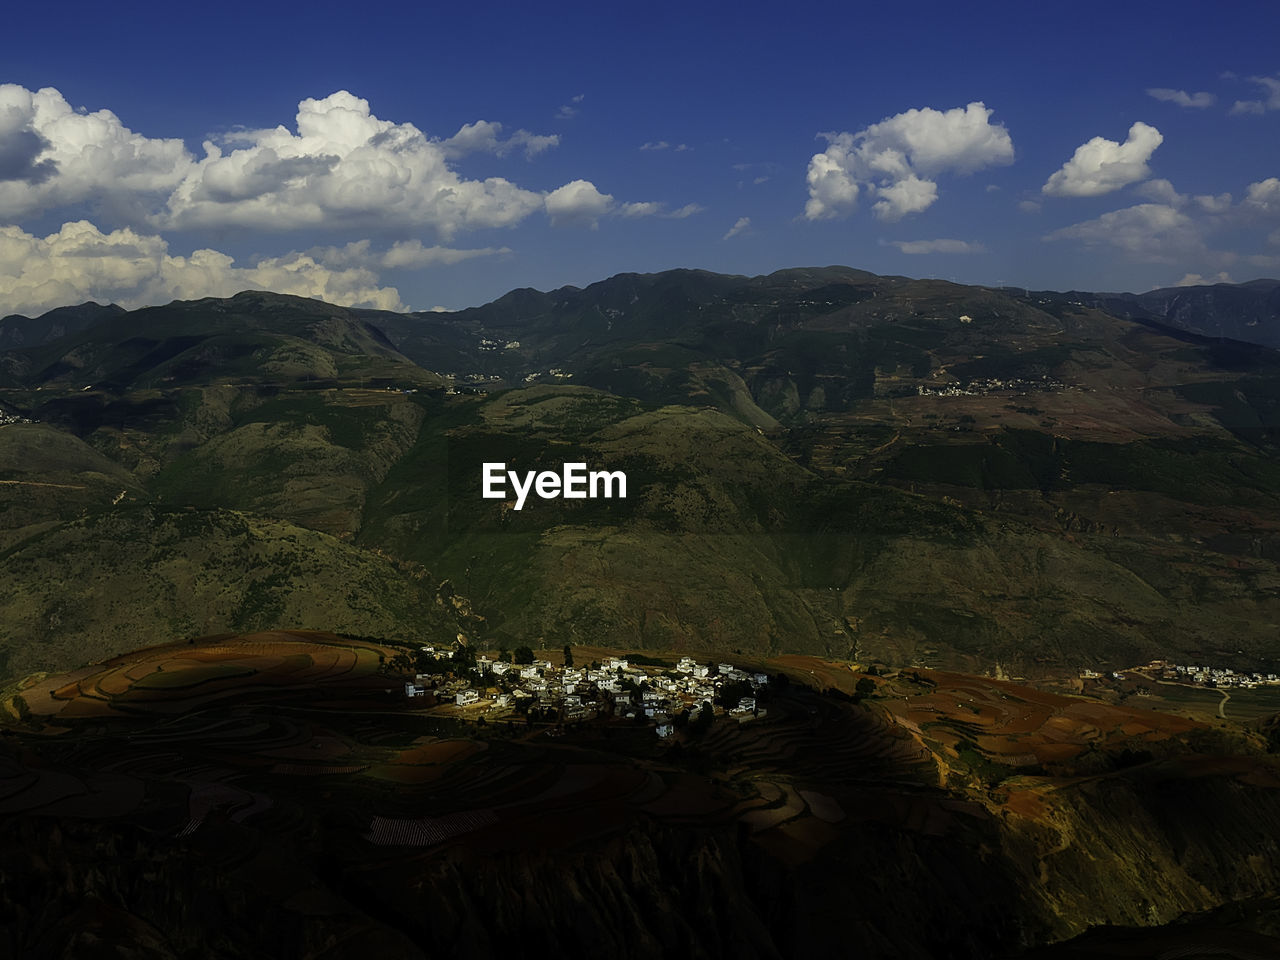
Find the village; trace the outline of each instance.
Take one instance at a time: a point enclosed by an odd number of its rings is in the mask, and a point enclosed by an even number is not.
[[[940,387],[932,387],[921,384],[917,386],[917,395],[922,396],[940,396],[944,397],[967,396],[984,396],[994,392],[1013,391],[1024,394],[1030,391],[1049,391],[1062,389],[1064,385],[1058,381],[1047,376],[1043,376],[1036,380],[1030,380],[1021,378],[974,380],[966,384],[953,383]]]
[[[26,418],[12,414],[0,407],[0,426],[16,423],[31,423],[32,421]]]
[[[1087,668],[1080,672],[1081,679],[1102,679],[1108,676],[1113,680],[1122,681],[1138,678],[1219,688],[1230,687],[1249,689],[1265,685],[1280,684],[1280,675],[1255,671],[1240,672],[1228,667],[1212,667],[1197,665],[1174,664],[1165,660],[1153,660],[1144,667],[1132,668],[1129,672],[1115,671],[1105,674]]]
[[[609,657],[575,668],[571,648],[566,646],[563,665],[535,658],[527,646],[494,659],[461,646],[451,651],[423,645],[411,662],[405,654],[395,658],[391,667],[403,670],[413,663],[415,678],[404,682],[404,695],[445,715],[490,722],[523,720],[568,723],[615,718],[650,724],[659,738],[668,738],[692,719],[706,723],[719,714],[743,721],[766,715],[766,710],[759,701],[768,697],[769,674],[748,671],[730,663],[699,663],[685,656],[673,667],[643,656]]]

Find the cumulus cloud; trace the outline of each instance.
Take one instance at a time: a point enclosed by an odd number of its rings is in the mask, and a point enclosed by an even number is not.
[[[1203,109],[1212,106],[1216,101],[1216,97],[1208,92],[1199,92],[1191,94],[1179,89],[1163,88],[1148,88],[1146,91],[1149,96],[1161,101],[1170,102],[1182,107]]]
[[[986,248],[980,243],[974,243],[953,239],[936,239],[932,240],[900,241],[889,241],[887,244],[898,248],[900,252],[910,255],[920,255],[940,253],[947,254],[980,254],[986,252]]]
[[[1012,163],[1014,156],[1012,141],[1003,125],[990,123],[991,110],[979,101],[943,112],[931,108],[915,109],[887,118],[856,133],[820,133],[828,143],[827,149],[811,158],[806,176],[809,193],[804,216],[811,220],[838,218],[851,213],[863,191],[877,200],[872,209],[878,218],[891,221],[924,210],[937,200],[937,185],[934,178],[943,173],[971,173],[989,166]]]
[[[569,225],[588,226],[594,230],[598,225],[598,220],[612,211],[614,207],[613,195],[601,193],[591,182],[579,179],[570,182],[545,196],[545,209],[554,226]]]
[[[523,151],[525,158],[530,160],[549,149],[559,145],[559,135],[539,135],[523,129],[518,130],[505,140],[500,137],[503,128],[501,123],[480,120],[470,124],[465,124],[451,137],[440,142],[447,158],[456,159],[472,153],[488,153],[503,157],[514,151]]]
[[[1250,82],[1259,85],[1263,91],[1263,98],[1251,100],[1239,100],[1234,103],[1230,113],[1235,114],[1262,114],[1274,110],[1280,110],[1280,76],[1272,77],[1255,76],[1248,78]]]
[[[106,219],[152,230],[240,228],[267,231],[306,229],[382,231],[427,228],[446,241],[461,230],[513,226],[546,207],[546,192],[525,189],[504,178],[466,179],[449,162],[473,152],[533,157],[558,145],[559,137],[519,130],[506,137],[500,123],[482,120],[467,124],[446,140],[430,137],[413,125],[381,119],[372,113],[368,102],[345,91],[299,102],[293,127],[237,131],[203,143],[203,157],[193,157],[180,139],[152,139],[131,130],[110,110],[77,111],[52,87],[33,92],[15,84],[0,85],[0,222],[16,223],[31,215],[88,204]]]
[[[1048,235],[1045,240],[1078,240],[1089,246],[1109,246],[1117,248],[1137,259],[1152,262],[1171,262],[1180,257],[1203,252],[1205,248],[1196,225],[1190,216],[1167,204],[1146,203],[1106,213],[1097,218],[1060,229]]]
[[[130,308],[171,300],[232,295],[244,289],[267,289],[281,293],[320,298],[330,303],[393,310],[406,310],[395,287],[380,286],[373,271],[364,267],[328,267],[305,253],[292,253],[242,268],[228,255],[211,249],[196,250],[186,257],[172,255],[165,239],[126,228],[104,233],[87,221],[65,223],[58,232],[40,238],[13,226],[0,226],[0,313],[37,314],[57,306],[91,300],[117,303]]]
[[[932,205],[937,199],[937,182],[918,178],[914,175],[909,175],[902,179],[877,189],[877,194],[879,198],[872,208],[878,218],[888,221],[896,221],[908,214],[920,212]]]
[[[722,239],[727,240],[735,236],[748,232],[751,226],[751,221],[749,217],[740,217],[728,231],[724,235]]]
[[[432,227],[446,239],[461,229],[513,226],[543,206],[543,196],[501,178],[467,181],[446,165],[448,147],[430,139],[412,124],[387,121],[372,115],[367,101],[341,90],[325,98],[302,100],[296,115],[296,134],[281,126],[268,130],[246,131],[228,139],[229,153],[209,140],[204,145],[206,156],[193,166],[170,196],[165,214],[156,220],[160,226],[185,228],[234,226],[279,230],[313,227],[366,227],[372,229],[392,225]],[[462,143],[497,142],[492,125],[461,130]]]
[[[1245,201],[1248,206],[1263,213],[1280,213],[1280,178],[1272,177],[1265,180],[1253,183],[1248,186]]]
[[[1136,189],[1137,193],[1148,199],[1180,209],[1189,206],[1210,214],[1219,214],[1231,212],[1233,200],[1231,193],[1191,196],[1179,193],[1169,180],[1161,178],[1148,181],[1139,185]]]
[[[1018,208],[1022,213],[1029,214],[1037,214],[1041,212],[1042,208],[1042,202],[1034,200],[1023,200],[1018,203]]]
[[[1163,137],[1155,127],[1137,121],[1130,128],[1127,139],[1123,144],[1097,136],[1077,148],[1072,158],[1043,185],[1042,192],[1047,195],[1081,197],[1102,195],[1147,178],[1150,172],[1147,162],[1156,148],[1162,143]]]
[[[14,221],[37,212],[90,201],[107,202],[119,207],[132,206],[135,196],[163,196],[182,180],[193,162],[181,139],[150,139],[127,128],[112,111],[76,112],[57,89],[46,88],[33,92],[14,84],[0,85],[0,219]]]
[[[678,144],[673,147],[668,141],[662,140],[654,142],[647,142],[638,147],[642,151],[661,151],[673,148],[675,152],[682,152],[690,149],[687,144],[682,143]]]
[[[1153,180],[1141,185],[1137,192],[1153,201],[1107,213],[1095,219],[1075,224],[1045,236],[1045,241],[1076,240],[1088,246],[1110,248],[1138,261],[1176,263],[1194,274],[1207,276],[1241,260],[1270,270],[1276,265],[1271,257],[1211,248],[1208,239],[1217,231],[1239,238],[1259,236],[1280,219],[1280,178],[1270,178],[1248,184],[1243,199],[1236,203],[1230,193],[1195,195],[1180,194],[1168,180]],[[1271,238],[1280,237],[1279,230]]]

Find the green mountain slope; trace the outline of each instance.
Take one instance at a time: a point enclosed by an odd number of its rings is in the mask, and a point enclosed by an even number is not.
[[[390,631],[401,614],[422,623],[420,585],[448,579],[483,618],[466,629],[509,642],[598,642],[628,648],[818,652],[868,661],[1028,673],[1127,663],[1157,655],[1255,664],[1274,655],[1280,551],[1280,355],[1263,348],[1171,331],[1060,298],[874,275],[846,268],[810,268],[749,279],[691,271],[615,277],[581,290],[515,291],[493,304],[456,314],[390,315],[257,292],[120,314],[45,345],[3,355],[22,383],[0,391],[0,403],[39,423],[0,425],[0,549],[7,549],[9,647],[58,651],[11,662],[73,666],[85,631],[122,639],[132,631],[188,630],[359,624]],[[577,462],[627,473],[626,500],[483,499],[480,466],[493,461],[522,473]],[[118,528],[138,549],[114,545],[103,524],[149,511],[213,532],[176,535],[186,561],[229,592],[217,603],[155,559],[155,534],[142,522]],[[249,573],[236,566],[230,517],[274,543],[301,536],[298,562],[270,545]],[[109,556],[114,601],[80,598],[69,620],[48,588],[93,576]],[[367,590],[342,589],[343,577],[366,578]],[[264,576],[273,600],[251,603]]]

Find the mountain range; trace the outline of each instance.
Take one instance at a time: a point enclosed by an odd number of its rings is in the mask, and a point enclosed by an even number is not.
[[[392,314],[261,292],[128,311],[88,304],[0,323],[0,673],[10,682],[179,636],[292,627],[382,636],[553,645],[570,641],[633,649],[824,654],[856,661],[1031,676],[1175,657],[1264,666],[1273,654],[1280,576],[1280,353],[1275,352],[1280,283],[1267,281],[1122,295],[975,287],[826,266],[745,278],[690,270],[620,275],[582,289],[516,290],[485,306],[449,313]],[[481,463],[527,470],[574,461],[626,472],[626,500],[536,500],[520,511],[481,496]]]

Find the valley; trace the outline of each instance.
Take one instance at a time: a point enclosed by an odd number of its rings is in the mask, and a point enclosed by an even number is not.
[[[821,951],[925,958],[1066,957],[1126,946],[1131,931],[1264,957],[1277,948],[1280,698],[1270,686],[1280,612],[1280,355],[1263,346],[1205,337],[1094,299],[909,280],[832,266],[748,278],[687,271],[615,277],[583,289],[519,292],[459,313],[391,314],[260,292],[134,310],[84,309],[59,315],[56,336],[23,317],[1,323],[0,398],[0,825],[8,855],[2,953],[55,958],[96,943],[132,943],[137,957],[270,956],[273,942],[316,955],[462,956],[576,954],[790,957]],[[544,497],[529,485],[589,470],[626,481],[626,497]],[[486,495],[486,463],[527,486]]]

